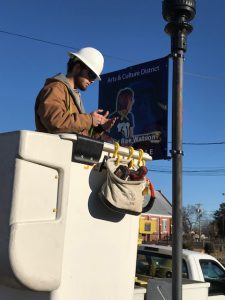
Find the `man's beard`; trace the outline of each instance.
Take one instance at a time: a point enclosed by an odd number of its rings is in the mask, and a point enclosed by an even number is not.
[[[82,91],[85,91],[87,88],[82,85],[79,79],[80,78],[79,75],[75,78],[74,79],[74,86],[78,87],[76,88]]]
[[[78,86],[78,89],[82,90],[80,91],[85,91],[86,89],[86,88],[82,86]]]

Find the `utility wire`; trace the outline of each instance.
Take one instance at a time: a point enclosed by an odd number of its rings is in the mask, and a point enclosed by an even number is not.
[[[188,75],[204,79],[212,80],[223,81],[225,82],[225,79],[224,78],[220,78],[212,76],[209,76],[198,74],[193,73],[189,72],[184,72],[185,75]]]
[[[183,170],[183,175],[196,176],[225,176],[225,167],[224,169],[208,170]],[[169,174],[172,174],[172,170],[169,169],[167,170],[154,169],[150,168],[149,172]]]
[[[73,46],[66,45],[59,43],[57,43],[41,39],[30,36],[20,34],[6,31],[2,30],[0,30],[0,33],[6,34],[18,37],[23,38],[40,42],[48,44],[65,48],[69,49],[78,50],[80,50],[79,49]],[[105,56],[111,58],[128,62],[133,63],[135,62],[133,61],[122,58],[108,55],[106,55],[105,53]]]
[[[201,142],[199,143],[195,142],[197,143],[191,142],[183,142],[184,145],[192,145],[197,146],[201,146],[205,145],[203,146],[214,145],[220,145],[225,144],[225,141],[220,141],[222,142],[203,142],[205,143]]]
[[[220,141],[218,142],[185,142],[181,143],[184,145],[199,146],[204,146],[217,145],[221,145],[225,144],[225,141]],[[172,142],[167,142],[170,144],[172,144]]]
[[[63,47],[68,49],[68,48],[76,50],[79,50],[75,48],[70,46],[58,43],[53,42],[40,39],[29,36],[24,35],[10,32],[2,30],[0,30],[0,33],[8,34],[9,35],[16,36],[22,38],[24,38],[40,42],[52,45],[57,46]]]
[[[62,47],[69,49],[77,50],[79,49],[73,46],[67,45],[66,45],[45,40],[33,37],[34,36],[29,36],[11,32],[3,30],[0,30],[0,33],[7,34],[9,35],[27,39],[36,41],[52,45]],[[203,79],[216,80],[225,81],[225,79],[209,76],[193,73],[188,72],[184,72],[185,75],[188,75],[198,77]],[[128,62],[132,63],[136,63],[134,61],[125,59],[120,57],[111,56],[111,55],[104,54],[106,57],[119,60]]]

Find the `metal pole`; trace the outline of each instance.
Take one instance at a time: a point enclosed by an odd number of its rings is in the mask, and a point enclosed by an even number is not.
[[[195,16],[195,0],[163,0],[163,16],[165,20],[169,22],[165,28],[166,33],[171,34],[171,55],[173,59],[173,74],[172,97],[172,151],[171,149],[172,157],[172,217],[173,223],[172,246],[172,300],[182,300],[182,248],[183,240],[182,203],[182,161],[183,151],[182,147],[183,133],[183,117],[182,113],[183,109],[183,67],[184,53],[186,50],[186,35],[192,31],[192,26],[187,22]]]
[[[172,238],[172,299],[177,300],[182,299],[182,248],[183,240],[182,235],[183,235],[182,212],[182,156],[183,152],[182,147],[182,122],[183,124],[182,115],[183,99],[182,95],[183,87],[183,51],[179,49],[178,55],[173,57],[173,93],[172,106],[173,104],[172,113],[172,190],[173,208],[172,212],[173,228],[174,228]]]

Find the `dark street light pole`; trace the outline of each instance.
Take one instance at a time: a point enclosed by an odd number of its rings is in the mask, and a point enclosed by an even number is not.
[[[172,216],[173,223],[172,246],[172,256],[173,260],[172,267],[172,300],[182,300],[182,245],[183,241],[182,237],[183,233],[182,216],[182,157],[183,153],[182,142],[182,126],[183,118],[182,120],[183,99],[182,95],[183,91],[183,67],[184,53],[186,50],[186,39],[188,34],[192,31],[192,27],[189,21],[193,19],[195,15],[195,0],[164,0],[162,3],[162,9],[163,17],[168,23],[165,28],[165,32],[171,36],[171,55],[173,59],[173,63],[172,108],[172,152],[171,150],[172,158],[172,205],[173,209]]]

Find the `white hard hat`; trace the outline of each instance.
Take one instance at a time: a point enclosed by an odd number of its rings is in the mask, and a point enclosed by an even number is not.
[[[97,76],[99,80],[101,80],[100,75],[103,69],[104,61],[103,55],[96,49],[91,47],[84,47],[86,48],[82,48],[78,51],[73,53],[69,51],[69,55],[71,58],[76,57],[80,60],[92,70]]]

